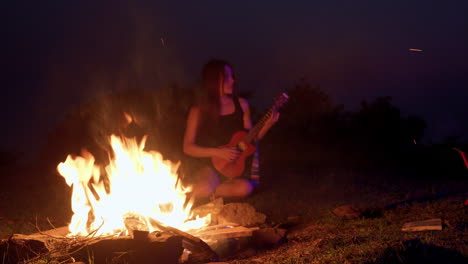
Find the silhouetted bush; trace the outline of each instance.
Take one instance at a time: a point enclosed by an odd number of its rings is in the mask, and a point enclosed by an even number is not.
[[[357,111],[347,112],[343,110],[343,106],[333,104],[331,98],[321,90],[319,86],[311,86],[306,80],[299,80],[288,92],[290,99],[281,111],[280,121],[272,129],[261,143],[261,157],[263,166],[272,166],[278,169],[301,170],[334,168],[349,169],[378,170],[397,173],[414,177],[456,177],[460,175],[466,175],[466,169],[460,155],[452,149],[453,145],[448,144],[434,145],[427,145],[421,144],[426,126],[425,120],[415,115],[403,116],[398,108],[392,104],[392,97],[379,97],[370,102],[363,101]]]
[[[271,167],[278,171],[282,169],[302,170],[335,168],[342,169],[380,170],[391,172],[405,173],[414,177],[446,177],[466,173],[462,159],[449,145],[436,145],[428,146],[419,143],[423,137],[426,124],[422,118],[415,116],[402,117],[399,109],[391,103],[391,97],[380,97],[371,102],[364,101],[356,112],[345,112],[343,106],[333,104],[331,98],[321,90],[319,86],[312,86],[303,79],[287,91],[290,101],[282,108],[280,121],[272,129],[261,142],[260,148],[262,168]],[[105,163],[111,150],[108,142],[110,134],[123,135],[140,139],[148,134],[146,149],[156,150],[162,153],[165,158],[175,161],[185,161],[182,146],[186,115],[194,97],[194,90],[173,86],[167,86],[156,89],[125,89],[101,94],[71,110],[58,126],[50,133],[48,143],[43,149],[42,158],[52,169],[69,154],[78,155],[83,147],[95,155],[99,163]],[[124,113],[132,117],[133,122],[127,127]]]

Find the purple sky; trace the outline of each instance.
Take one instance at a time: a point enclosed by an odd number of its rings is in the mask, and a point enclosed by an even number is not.
[[[77,87],[73,84],[88,78],[95,78],[99,71],[118,71],[124,63],[152,58],[152,66],[156,66],[162,82],[169,81],[188,83],[196,78],[204,62],[211,57],[225,58],[233,63],[238,72],[242,89],[255,90],[256,94],[251,103],[265,108],[281,90],[292,86],[295,80],[305,76],[312,84],[317,84],[336,101],[352,111],[363,99],[372,100],[378,96],[392,96],[395,104],[406,114],[420,115],[428,121],[427,139],[441,140],[450,135],[468,136],[468,111],[465,103],[468,93],[468,2],[463,0],[443,1],[428,0],[424,1],[229,1],[178,1],[162,4],[157,1],[32,1],[15,1],[6,8],[3,26],[6,30],[2,41],[4,76],[4,112],[3,148],[34,145],[63,114],[72,105],[93,96],[96,90],[112,89],[95,84],[91,87]],[[411,52],[410,48],[422,49],[422,52]]]

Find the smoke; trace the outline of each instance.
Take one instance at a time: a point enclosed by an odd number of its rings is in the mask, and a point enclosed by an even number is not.
[[[12,55],[10,59],[18,65],[7,83],[17,87],[11,87],[12,96],[18,103],[13,103],[17,109],[8,117],[12,119],[12,131],[19,131],[15,135],[7,134],[9,138],[15,137],[9,142],[15,142],[13,148],[21,149],[31,157],[37,148],[42,145],[49,132],[72,112],[78,111],[80,107],[102,95],[130,89],[158,90],[171,85],[185,84],[187,80],[184,70],[184,63],[179,59],[177,47],[172,43],[171,31],[171,23],[158,12],[156,7],[148,8],[144,4],[127,1],[81,1],[70,3],[45,3],[35,6],[36,11],[26,17],[17,18],[14,30],[20,32],[20,36],[11,39],[17,46],[11,52],[22,57]],[[14,7],[16,13],[24,12],[26,8],[19,5]]]

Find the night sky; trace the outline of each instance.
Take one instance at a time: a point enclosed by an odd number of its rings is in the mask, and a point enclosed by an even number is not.
[[[168,82],[176,82],[182,85],[190,83],[197,77],[204,62],[211,57],[226,58],[236,67],[240,81],[240,89],[256,91],[250,103],[260,108],[268,106],[276,95],[302,77],[306,77],[312,84],[318,84],[336,103],[343,104],[349,111],[357,108],[363,99],[372,100],[379,96],[391,96],[404,115],[410,114],[419,115],[427,120],[426,142],[439,142],[452,135],[468,138],[468,110],[465,103],[468,93],[468,0],[386,1],[166,1],[47,1],[12,1],[2,8],[2,33],[3,102],[1,107],[3,119],[2,142],[0,149],[27,151],[28,147],[37,147],[48,130],[61,119],[70,107],[90,98],[97,92],[116,88],[106,86],[106,78],[123,74],[130,68],[139,72],[143,76],[151,70],[159,77],[154,88]]]

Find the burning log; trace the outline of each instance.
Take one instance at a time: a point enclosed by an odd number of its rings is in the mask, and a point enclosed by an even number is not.
[[[37,260],[54,258],[59,261],[82,261],[87,262],[91,259],[96,263],[106,263],[116,261],[128,263],[153,263],[157,260],[158,263],[179,263],[179,259],[183,252],[182,241],[183,237],[166,232],[156,232],[148,233],[147,231],[145,236],[138,236],[134,238],[128,236],[120,237],[63,237],[49,235],[57,230],[53,231],[29,235],[13,234],[10,238],[0,241],[0,253],[4,258],[4,263],[30,263]]]
[[[151,224],[155,226],[161,230],[175,234],[183,237],[182,242],[183,247],[191,252],[188,259],[188,262],[197,263],[205,262],[216,261],[218,257],[216,253],[202,240],[199,238],[182,231],[176,228],[164,225],[158,221],[154,220],[155,219],[150,219]]]
[[[157,260],[158,263],[178,263],[178,260],[183,251],[182,242],[182,237],[167,233],[161,232],[148,233],[145,239],[138,239],[127,237],[120,238],[120,237],[108,239],[100,239],[94,243],[90,244],[76,252],[74,258],[84,260],[89,259],[90,253],[88,252],[93,252],[92,256],[96,263],[105,263],[111,260],[121,260],[121,262],[134,263],[153,263]]]
[[[0,241],[0,254],[3,258],[3,263],[20,263],[26,260],[37,257],[40,254],[44,254],[49,253],[45,245],[45,241],[38,239],[26,239],[13,235],[9,238]]]
[[[178,229],[164,224],[154,219],[148,219],[152,227],[161,230],[152,232],[141,230],[142,222],[135,218],[127,218],[125,223],[130,235],[117,237],[115,235],[109,236],[96,236],[94,232],[87,236],[82,237],[76,236],[68,237],[68,227],[62,227],[30,235],[15,234],[7,240],[0,241],[0,254],[6,256],[6,263],[26,263],[43,258],[51,258],[61,261],[82,261],[86,263],[91,257],[97,263],[105,263],[109,260],[130,263],[152,263],[156,260],[160,263],[178,263],[182,261],[186,263],[204,263],[218,260],[218,256],[224,257],[236,255],[246,249],[277,243],[270,241],[265,243],[262,229],[255,227],[249,228],[232,223],[207,226],[191,230],[190,234]]]

